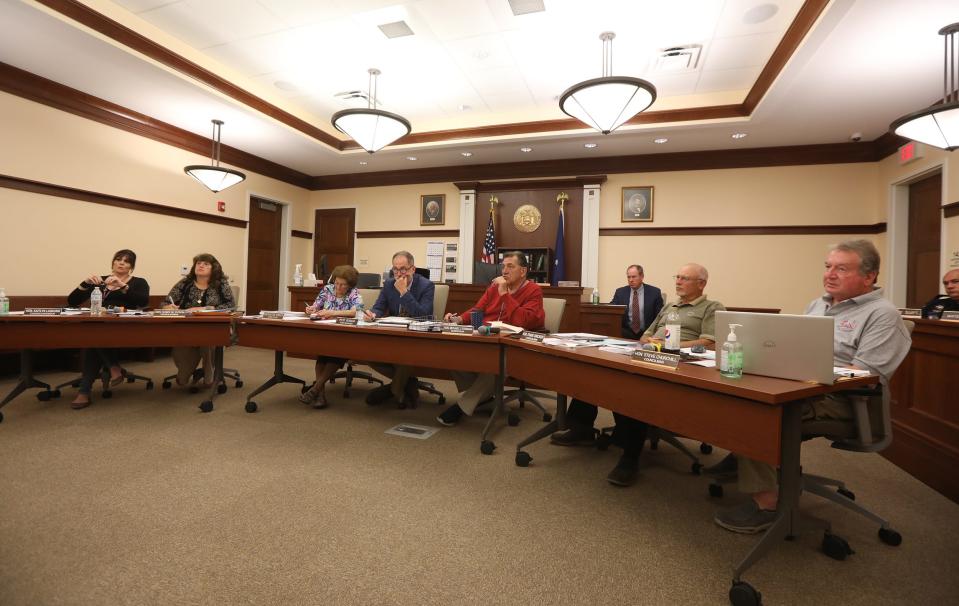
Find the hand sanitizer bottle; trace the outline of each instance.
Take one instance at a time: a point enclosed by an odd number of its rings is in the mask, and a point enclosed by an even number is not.
[[[293,278],[294,286],[297,287],[302,287],[303,283],[302,264],[296,264]]]
[[[599,294],[598,289],[594,289],[592,292],[591,297],[591,304],[596,305],[600,304],[599,303]]]
[[[680,316],[674,307],[668,312],[666,317],[664,350],[671,353],[678,353],[681,346],[681,327]]]
[[[90,316],[97,316],[101,315],[103,310],[102,305],[103,295],[99,286],[94,286],[90,298]]]
[[[3,288],[0,288],[0,315],[9,315],[9,298],[7,297]]]
[[[355,318],[358,320],[363,320],[365,313],[365,309],[362,295],[358,293],[357,300],[357,305],[355,309]]]
[[[741,378],[743,367],[743,350],[742,345],[738,341],[734,330],[742,326],[739,324],[729,324],[730,332],[722,346],[720,360],[720,372],[722,376],[735,379]]]

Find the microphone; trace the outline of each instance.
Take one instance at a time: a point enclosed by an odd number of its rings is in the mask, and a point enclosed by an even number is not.
[[[495,334],[499,334],[501,329],[497,327],[493,327],[482,325],[477,330],[479,335],[484,336]]]

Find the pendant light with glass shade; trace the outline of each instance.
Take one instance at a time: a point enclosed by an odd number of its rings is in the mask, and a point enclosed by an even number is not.
[[[376,78],[381,73],[379,69],[369,68],[368,107],[342,110],[335,113],[331,118],[333,126],[350,137],[364,149],[371,154],[411,132],[411,123],[401,116],[387,111],[376,109]]]
[[[653,84],[643,79],[625,76],[612,76],[612,41],[615,37],[614,32],[604,32],[599,36],[603,43],[603,76],[581,82],[567,89],[561,96],[559,102],[560,109],[565,113],[581,121],[604,134],[610,133],[634,116],[648,108],[656,100],[656,90]]]
[[[889,129],[897,135],[949,151],[959,149],[959,68],[957,48],[957,34],[959,34],[959,22],[943,27],[938,33],[945,39],[943,75],[943,100],[932,106],[904,116],[892,122]]]
[[[184,168],[184,172],[194,178],[215,193],[228,188],[246,179],[245,173],[226,168],[220,166],[220,131],[224,121],[212,119],[213,127],[211,161],[211,165],[189,165]]]

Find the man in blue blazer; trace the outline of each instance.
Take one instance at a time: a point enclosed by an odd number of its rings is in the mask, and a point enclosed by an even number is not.
[[[429,279],[416,273],[413,255],[405,250],[393,254],[392,263],[393,278],[386,280],[375,303],[365,314],[367,320],[372,320],[377,317],[398,316],[421,318],[432,316],[435,286]],[[372,405],[383,403],[393,397],[403,408],[415,406],[418,396],[417,377],[411,375],[411,370],[409,366],[375,363],[370,366],[380,373],[393,379],[391,383],[376,388],[367,394],[366,403]]]
[[[663,299],[660,289],[649,284],[644,284],[644,272],[642,266],[634,264],[629,266],[626,273],[628,285],[617,289],[610,304],[615,305],[625,305],[626,309],[621,322],[621,333],[624,338],[639,340],[646,329],[655,319],[664,305]]]

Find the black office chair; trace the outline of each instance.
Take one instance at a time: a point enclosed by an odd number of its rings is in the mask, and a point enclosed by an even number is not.
[[[380,281],[381,278],[379,274],[373,273],[359,273],[356,285],[356,288],[369,289],[379,288],[381,286]]]
[[[199,392],[201,388],[200,383],[204,377],[204,372],[202,367],[197,367],[191,376],[190,381],[189,392],[194,394]],[[224,382],[227,379],[234,380],[235,388],[241,388],[243,385],[238,369],[224,368],[223,373]],[[170,389],[178,375],[178,372],[163,378],[161,385],[162,389]],[[225,383],[219,385],[218,390],[219,395],[225,393],[227,389]]]
[[[360,370],[354,370],[354,361],[348,360],[344,369],[337,372],[329,380],[330,384],[334,383],[336,379],[345,378],[343,397],[349,398],[354,379],[366,379],[369,384],[376,383],[382,386],[385,382],[369,372]],[[371,307],[379,293],[379,289],[365,288],[360,288],[358,279],[357,286],[364,301],[367,306]],[[379,285],[379,276],[376,274],[358,274],[361,276],[372,276],[376,278],[377,288]]]
[[[48,392],[41,392],[44,397],[37,396],[39,400],[47,400],[52,397],[57,398],[61,396],[61,389],[66,387],[79,388],[83,376],[77,376],[67,381],[55,386],[54,389]],[[141,381],[145,382],[145,389],[151,390],[155,387],[152,378],[145,376],[136,374],[121,367],[121,373],[126,383],[133,383],[136,381]],[[108,369],[102,369],[100,375],[102,390],[101,395],[104,399],[108,399],[113,396],[110,383],[110,375]],[[81,351],[80,367],[83,368],[83,356],[87,355],[87,351],[85,349]]]

